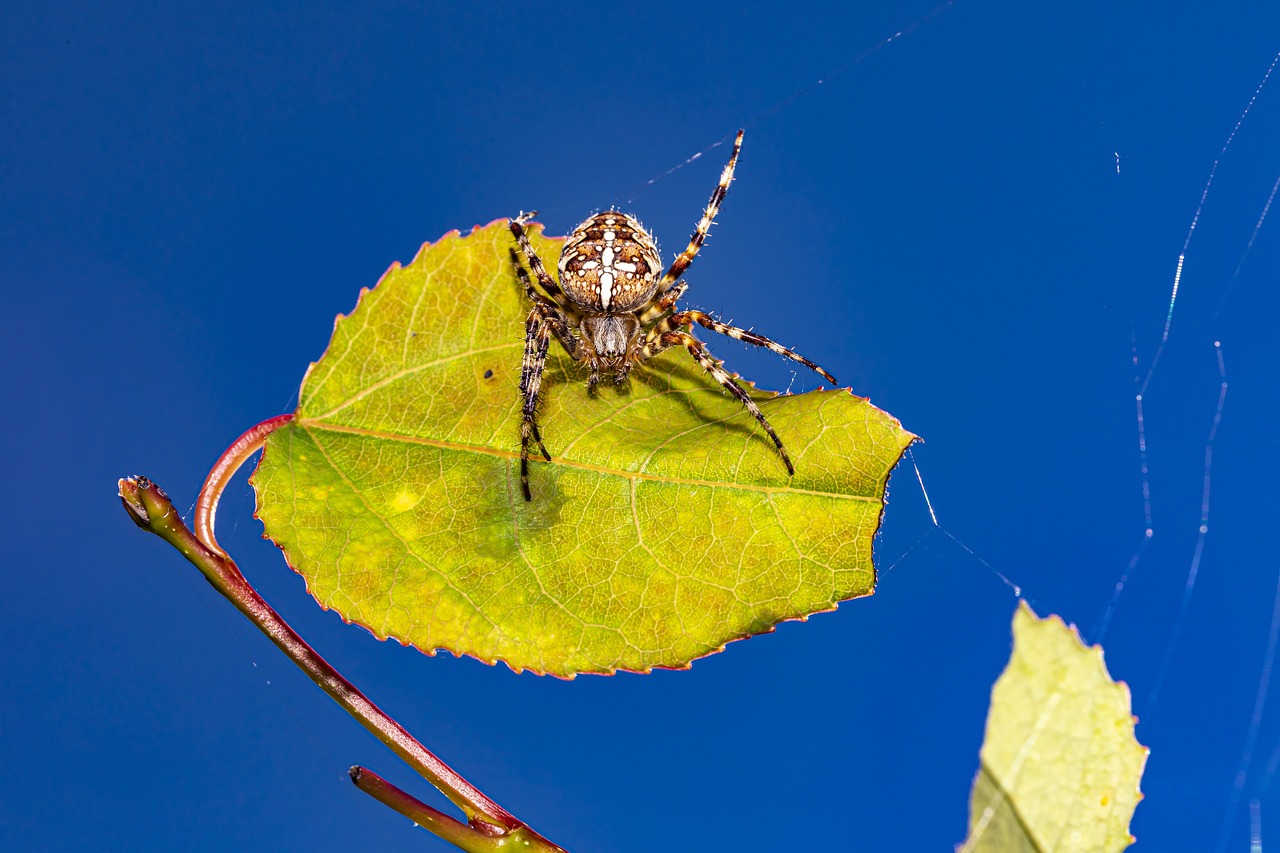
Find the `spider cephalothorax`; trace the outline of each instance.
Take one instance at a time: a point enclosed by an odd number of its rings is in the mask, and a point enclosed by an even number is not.
[[[743,138],[740,130],[717,187],[688,244],[663,275],[660,255],[651,235],[633,217],[615,210],[596,214],[577,226],[567,239],[558,262],[559,282],[551,277],[526,236],[524,226],[535,213],[522,214],[510,222],[511,230],[542,291],[536,289],[513,249],[512,259],[533,305],[526,324],[526,340],[520,387],[523,400],[521,435],[521,483],[526,500],[531,499],[528,477],[529,443],[534,439],[546,460],[551,461],[536,424],[537,404],[550,337],[553,333],[570,356],[589,367],[588,388],[594,388],[602,371],[612,373],[616,382],[622,382],[632,367],[673,346],[684,346],[694,359],[751,412],[777,447],[789,474],[795,471],[781,441],[757,405],[689,331],[693,323],[774,352],[801,363],[835,384],[835,378],[812,362],[762,335],[717,321],[699,310],[675,311],[675,304],[688,285],[680,279],[701,248],[731,181]]]

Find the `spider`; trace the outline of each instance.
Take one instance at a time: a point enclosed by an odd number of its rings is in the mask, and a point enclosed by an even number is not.
[[[510,256],[532,305],[528,318],[520,384],[523,401],[521,431],[521,485],[526,501],[531,500],[528,472],[530,441],[535,441],[545,460],[552,461],[537,426],[537,406],[550,338],[553,333],[570,357],[589,368],[588,393],[598,384],[601,372],[612,372],[616,384],[625,381],[631,368],[674,346],[683,346],[693,358],[750,411],[775,444],[790,476],[795,469],[778,435],[754,401],[690,331],[693,324],[766,349],[809,367],[835,386],[836,378],[810,360],[762,335],[721,322],[698,310],[676,310],[676,303],[689,286],[681,279],[703,245],[732,179],[744,135],[740,129],[717,186],[684,251],[677,256],[665,273],[654,239],[634,217],[615,210],[595,214],[577,226],[568,237],[558,261],[559,283],[550,275],[528,239],[524,227],[537,212],[522,213],[510,222],[510,229],[541,290],[536,289],[513,248]]]

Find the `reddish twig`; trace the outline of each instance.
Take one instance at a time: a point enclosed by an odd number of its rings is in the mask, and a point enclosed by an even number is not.
[[[268,436],[277,429],[291,422],[295,416],[290,413],[271,418],[256,425],[245,432],[224,451],[208,474],[197,499],[193,521],[194,533],[198,540],[220,557],[229,559],[228,554],[217,543],[214,530],[217,507],[222,494],[233,476],[250,457],[264,446]]]
[[[164,491],[143,476],[119,480],[119,494],[134,523],[166,540],[203,573],[212,585],[278,646],[300,669],[372,733],[462,809],[468,819],[468,830],[476,834],[475,845],[480,845],[479,837],[519,840],[521,848],[551,853],[562,849],[543,838],[473,786],[418,741],[316,653],[249,584],[234,562],[191,532]],[[234,459],[244,459],[261,445],[261,439],[288,420],[273,419],[246,433],[218,463],[226,468],[225,472],[211,474],[205,488],[213,498],[207,518],[210,522],[221,486],[235,470]],[[463,849],[490,849],[474,845]]]
[[[356,787],[376,800],[458,847],[471,853],[491,853],[505,849],[516,849],[529,845],[524,834],[527,830],[519,828],[508,834],[498,832],[496,827],[486,824],[466,824],[422,802],[372,771],[359,766],[353,766],[348,773]]]

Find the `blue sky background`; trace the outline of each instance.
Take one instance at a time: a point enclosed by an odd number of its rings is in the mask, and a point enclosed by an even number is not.
[[[1131,347],[1145,370],[1163,326],[1175,264],[1212,163],[1280,45],[1280,10],[1273,4],[1002,3],[960,0],[858,63],[861,52],[932,13],[934,0],[869,4],[376,5],[25,4],[0,11],[0,271],[5,299],[0,378],[8,487],[2,490],[4,590],[0,600],[0,845],[7,849],[446,849],[352,788],[345,768],[361,762],[435,803],[443,802],[292,667],[169,548],[133,528],[114,497],[117,476],[145,472],[188,507],[215,456],[247,426],[291,408],[300,378],[360,289],[443,233],[537,207],[552,234],[609,205],[623,205],[654,229],[668,256],[684,242],[725,158],[724,146],[670,175],[667,170],[746,126],[744,156],[712,240],[692,271],[689,301],[794,344],[926,439],[914,455],[943,527],[1023,588],[1034,607],[1078,623],[1090,640],[1144,529]],[[317,608],[251,517],[252,493],[240,480],[222,505],[220,537],[258,588],[316,648],[433,749],[514,813],[572,851],[779,849],[947,850],[962,839],[990,687],[1007,659],[1014,595],[992,572],[933,526],[911,467],[894,476],[879,555],[886,572],[875,597],[732,647],[685,672],[558,681],[383,644]],[[1110,671],[1132,687],[1140,740],[1153,750],[1133,828],[1141,850],[1210,850],[1218,843],[1262,673],[1280,563],[1275,502],[1280,221],[1266,221],[1238,278],[1231,278],[1280,169],[1280,80],[1270,81],[1222,160],[1190,246],[1168,347],[1146,397],[1154,537],[1120,600],[1105,640]],[[1280,789],[1266,773],[1280,738],[1280,696],[1264,710],[1229,850],[1248,849],[1248,799],[1259,797],[1264,843],[1280,823]],[[1205,442],[1220,389],[1212,341],[1221,340],[1231,386],[1213,455],[1211,522],[1197,583],[1176,647],[1172,640],[1199,526]],[[766,388],[793,385],[789,363],[720,340],[715,351]]]

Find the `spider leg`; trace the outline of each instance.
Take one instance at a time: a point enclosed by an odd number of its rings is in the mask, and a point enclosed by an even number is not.
[[[522,213],[516,218],[510,221],[509,227],[528,263],[530,268],[540,284],[553,301],[563,308],[560,298],[563,292],[560,287],[547,271],[543,263],[532,246],[525,231],[524,225],[537,212]]]
[[[539,302],[546,301],[547,297],[535,289],[529,276],[528,272],[520,261],[520,257],[515,248],[509,248],[509,255],[510,261],[528,297],[534,302]]]
[[[750,344],[766,348],[775,353],[804,365],[822,376],[833,385],[838,385],[837,380],[828,372],[813,362],[790,349],[766,337],[745,329],[720,322],[703,312],[694,310],[686,310],[672,314],[655,327],[654,331],[657,335],[669,330],[687,326],[694,321],[710,330]]]
[[[552,280],[549,297],[536,289],[513,248],[510,257],[517,274],[533,306],[526,323],[526,337],[520,384],[520,392],[523,399],[521,433],[521,485],[526,502],[531,500],[528,470],[530,437],[534,440],[545,459],[551,462],[551,457],[544,443],[536,420],[538,399],[551,333],[555,335],[569,356],[575,360],[580,358],[579,342],[572,332],[575,321],[560,302],[561,291]],[[531,260],[530,267],[540,263],[521,230],[517,235]],[[522,221],[535,214],[522,214],[511,224],[514,233]]]
[[[731,156],[723,171],[718,185],[712,195],[702,218],[696,227],[685,250],[675,258],[671,266],[660,281],[657,289],[657,293],[665,293],[681,277],[691,264],[705,241],[710,228],[731,182],[743,139],[743,131],[740,129],[735,140]]]
[[[561,321],[552,325],[552,330],[568,354],[574,359],[578,359],[578,342],[571,332],[569,322],[564,307],[556,297],[550,299],[535,289],[529,277],[528,272],[520,262],[515,250],[511,248],[510,255],[511,261],[522,284],[530,300],[537,305],[542,305],[558,313]]]
[[[638,317],[640,324],[646,324],[658,319],[664,314],[672,309],[688,288],[688,283],[682,281],[665,293]]]
[[[520,383],[520,391],[523,398],[521,432],[521,486],[526,501],[531,500],[528,470],[530,439],[535,440],[544,458],[550,462],[551,457],[543,442],[536,422],[538,398],[552,329],[558,323],[563,324],[563,320],[544,304],[536,303],[531,311],[526,324],[526,336]]]
[[[754,400],[735,382],[733,378],[711,354],[704,344],[687,332],[676,330],[665,331],[659,334],[654,330],[642,353],[642,358],[648,358],[672,346],[683,345],[694,359],[706,370],[727,390],[736,397],[757,420],[775,444],[789,474],[794,476],[794,467],[780,439]]]

